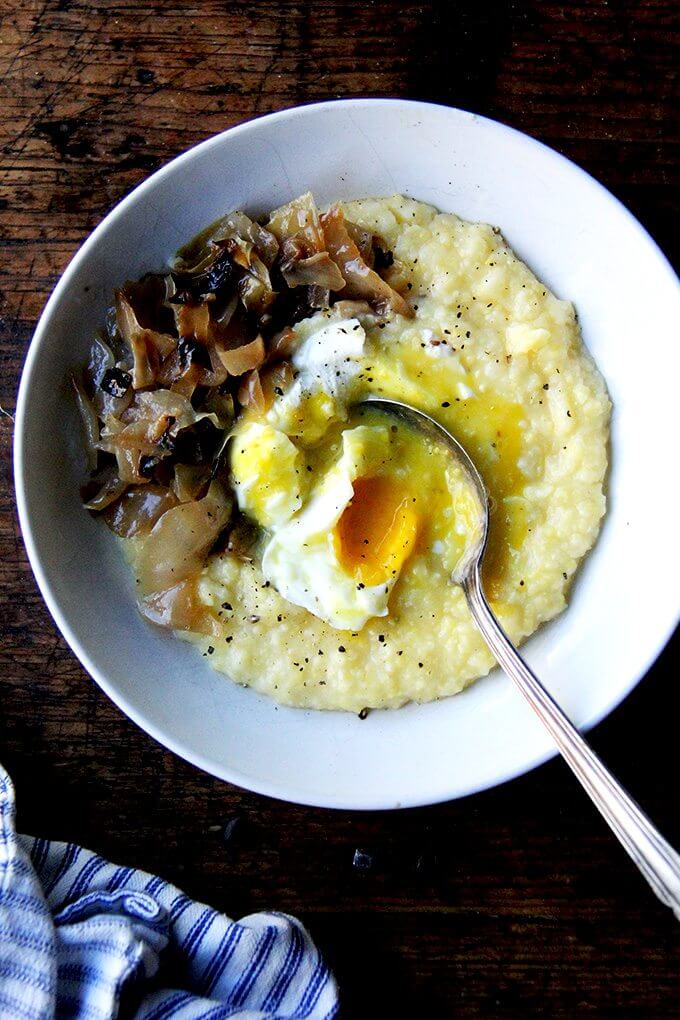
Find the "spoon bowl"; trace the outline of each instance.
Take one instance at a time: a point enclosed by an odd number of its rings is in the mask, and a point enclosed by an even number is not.
[[[529,703],[549,731],[559,750],[610,827],[661,901],[672,909],[676,917],[680,920],[680,857],[594,752],[520,655],[500,625],[484,594],[481,569],[489,532],[489,495],[479,471],[463,445],[445,428],[427,413],[400,401],[370,395],[357,406],[369,406],[396,417],[428,436],[446,445],[466,473],[475,489],[479,501],[482,527],[478,538],[472,542],[452,576],[452,582],[460,584],[465,594],[472,617],[498,662]]]

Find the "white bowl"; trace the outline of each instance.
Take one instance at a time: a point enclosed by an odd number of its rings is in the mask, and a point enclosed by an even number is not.
[[[522,773],[554,754],[550,739],[508,680],[498,670],[460,695],[438,703],[372,712],[365,721],[344,713],[318,713],[283,708],[213,672],[195,649],[142,621],[135,610],[132,577],[110,532],[81,509],[78,492],[83,472],[79,424],[64,380],[70,368],[82,361],[118,283],[164,265],[181,244],[224,212],[240,206],[261,213],[311,188],[319,202],[401,192],[467,218],[498,224],[514,249],[559,296],[574,300],[587,343],[607,381],[614,406],[608,516],[595,549],[587,559],[567,611],[533,637],[524,648],[529,662],[576,723],[587,728],[611,711],[642,677],[669,637],[678,618],[677,429],[680,300],[677,279],[656,245],[623,206],[583,171],[542,144],[500,124],[456,109],[396,100],[346,100],[283,111],[233,128],[186,152],[143,183],[105,218],[73,259],[46,306],[30,348],[19,392],[15,454],[17,497],[25,543],[39,585],[55,621],[83,665],[121,709],[161,743],[215,776],[274,797],[314,805],[363,809],[419,805],[462,796]]]

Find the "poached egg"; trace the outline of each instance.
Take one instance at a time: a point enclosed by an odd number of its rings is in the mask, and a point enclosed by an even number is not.
[[[357,319],[330,321],[322,314],[297,324],[299,343],[293,358],[295,381],[260,420],[247,419],[237,427],[231,447],[231,477],[241,511],[262,527],[261,564],[263,575],[289,602],[304,608],[337,629],[359,631],[370,618],[388,615],[390,597],[404,568],[415,551],[440,558],[453,571],[478,509],[473,496],[466,494],[462,474],[440,446],[375,411],[363,410],[348,420],[348,407],[359,395],[365,332]]]

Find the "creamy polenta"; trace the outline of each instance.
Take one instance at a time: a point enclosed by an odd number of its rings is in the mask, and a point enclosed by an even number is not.
[[[430,413],[463,442],[483,475],[491,498],[491,529],[484,574],[486,594],[510,638],[517,644],[564,609],[572,577],[596,538],[605,507],[609,402],[603,381],[583,345],[572,304],[555,297],[511,251],[496,228],[467,222],[400,196],[347,203],[340,207],[351,224],[380,237],[395,259],[385,277],[406,300],[412,315],[350,316],[322,308],[294,327],[301,356],[290,387],[278,389],[270,408],[245,412],[232,438],[231,471],[240,508],[262,529],[253,556],[240,558],[227,551],[212,555],[197,580],[191,620],[178,633],[199,645],[210,664],[233,679],[289,705],[353,711],[435,699],[455,693],[490,670],[494,661],[470,616],[462,590],[450,580],[452,564],[466,528],[475,526],[462,490],[443,454],[373,412],[350,412],[350,406],[368,394],[397,398]],[[379,554],[366,566],[355,540],[364,528],[368,546],[379,529]],[[335,361],[319,359],[319,337],[337,346]]]

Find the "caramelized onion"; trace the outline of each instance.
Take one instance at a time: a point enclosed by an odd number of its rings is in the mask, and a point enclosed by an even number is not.
[[[323,231],[320,224],[318,211],[311,193],[307,192],[286,205],[275,210],[271,213],[267,226],[270,232],[274,234],[278,241],[282,243],[288,238],[294,237],[304,242],[306,246],[306,254],[311,255],[316,252],[323,252],[326,248]]]
[[[97,479],[93,479],[93,483],[100,482],[100,487],[94,496],[88,499],[84,504],[85,509],[95,512],[102,511],[122,495],[127,487],[127,482],[123,481],[114,470],[109,470],[103,478]]]
[[[137,390],[152,386],[156,377],[156,367],[152,361],[152,349],[147,344],[144,335],[141,331],[132,335],[130,339],[130,344],[134,359],[133,372],[133,388]]]
[[[180,503],[198,499],[202,495],[210,480],[210,469],[204,466],[183,464],[176,464],[174,470],[174,476],[172,486],[172,491]]]
[[[193,338],[206,345],[209,339],[210,315],[209,305],[204,302],[199,304],[182,304],[173,306],[177,331],[181,338]]]
[[[253,370],[246,375],[242,380],[238,392],[238,400],[242,407],[251,407],[258,413],[264,413],[268,408],[263,391],[258,370]]]
[[[237,237],[248,242],[256,247],[266,265],[270,268],[278,254],[279,246],[277,239],[271,232],[254,221],[242,212],[236,211],[226,216],[222,221],[212,237],[213,242],[217,242]]]
[[[282,396],[285,391],[293,384],[294,378],[292,365],[287,361],[283,361],[275,364],[263,373],[260,373],[260,381],[263,394],[264,406],[268,409],[273,403],[276,396]]]
[[[329,254],[340,270],[347,284],[344,294],[349,298],[365,299],[379,306],[385,305],[397,313],[409,318],[414,317],[414,311],[399,294],[395,291],[373,270],[363,260],[356,244],[348,232],[341,209],[335,205],[327,212],[321,215],[320,220]]]
[[[203,406],[207,412],[216,414],[222,428],[226,428],[233,422],[235,415],[235,410],[234,399],[231,393],[222,393],[218,387],[208,392],[203,402]]]
[[[223,425],[215,413],[195,410],[188,399],[182,394],[165,389],[137,393],[133,402],[119,418],[109,418],[99,440],[98,449],[116,456],[119,478],[127,484],[142,484],[148,480],[142,472],[142,458],[150,457],[160,461],[172,454],[180,434],[206,420],[218,429]]]
[[[176,340],[166,334],[143,328],[139,323],[128,298],[122,290],[116,290],[115,295],[116,319],[119,332],[133,354],[133,371],[132,380],[134,389],[142,389],[154,384],[161,358],[169,355],[176,345]]]
[[[129,301],[123,291],[119,289],[115,291],[115,301],[116,321],[118,329],[122,337],[128,345],[130,345],[132,336],[142,330]]]
[[[265,350],[262,336],[258,335],[255,340],[236,348],[229,350],[217,350],[218,355],[224,367],[231,376],[240,376],[247,372],[260,367],[265,360]]]
[[[180,504],[166,511],[154,525],[142,548],[138,564],[138,576],[142,591],[147,594],[166,590],[187,579],[202,568],[207,554],[228,521],[231,513],[231,500],[218,482],[213,481],[203,499]]]
[[[211,613],[210,608],[202,604],[198,595],[196,578],[190,578],[165,591],[154,593],[141,598],[138,604],[140,612],[145,618],[159,626],[209,635],[218,634],[218,622]]]
[[[119,415],[131,402],[134,396],[131,384],[122,395],[111,389],[110,381],[113,378],[131,378],[130,374],[131,364],[127,361],[117,363],[110,346],[102,336],[95,336],[90,350],[85,375],[91,386],[92,402],[100,418],[105,419],[110,415]]]
[[[130,488],[116,501],[107,508],[102,516],[111,530],[122,538],[129,538],[148,534],[158,519],[169,509],[177,504],[177,499],[174,493],[166,487],[149,484],[144,486]]]
[[[295,330],[288,326],[273,336],[269,346],[269,351],[267,359],[270,362],[290,357],[299,344],[299,338]]]
[[[88,471],[94,471],[97,464],[97,446],[99,442],[99,425],[97,413],[92,402],[84,391],[82,384],[75,374],[71,374],[71,384],[73,389],[77,407],[82,420],[85,439],[85,448]]]
[[[363,260],[370,268],[374,268],[374,259],[373,234],[354,223],[345,219],[345,226],[350,236],[355,243]]]
[[[358,300],[341,300],[334,303],[331,310],[333,316],[340,319],[353,318],[358,318],[363,326],[370,326],[380,322],[384,322],[388,318],[384,310],[379,311],[369,305],[368,301]]]
[[[281,263],[281,272],[289,287],[302,286],[316,286],[333,291],[338,291],[345,287],[345,281],[340,270],[328,253],[323,251],[305,258],[290,258]]]
[[[271,306],[275,297],[268,270],[260,258],[253,252],[250,257],[250,265],[239,281],[238,286],[239,295],[246,310],[261,318],[265,315]]]

